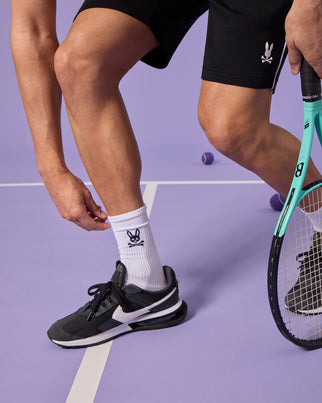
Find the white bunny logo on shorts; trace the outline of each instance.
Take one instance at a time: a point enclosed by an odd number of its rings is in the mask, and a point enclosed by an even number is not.
[[[268,42],[266,42],[265,45],[265,51],[264,55],[261,56],[262,63],[269,62],[267,63],[271,64],[273,60],[273,57],[271,55],[273,48],[273,42],[270,46]]]

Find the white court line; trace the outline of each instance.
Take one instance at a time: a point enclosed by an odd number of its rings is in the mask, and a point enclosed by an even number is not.
[[[157,189],[158,184],[156,183],[151,182],[146,185],[143,195],[143,200],[147,207],[147,213],[150,218],[150,216],[153,204]]]
[[[222,185],[226,184],[230,185],[235,184],[264,184],[265,182],[261,180],[214,180],[210,181],[152,181],[142,181],[141,184],[144,184],[155,183],[159,185]]]
[[[67,398],[66,403],[91,403],[93,402],[104,370],[109,353],[111,348],[112,342],[109,342],[98,346],[87,348],[75,378],[71,389]]]
[[[66,403],[93,403],[95,398],[106,363],[111,349],[112,341],[96,346],[87,348],[66,401]],[[147,207],[148,216],[150,216],[154,199],[157,189],[157,183],[152,183],[148,183],[143,194],[143,200]]]
[[[212,181],[142,181],[141,184],[146,185],[225,185],[225,184],[229,185],[238,184],[236,185],[245,184],[245,185],[252,184],[265,184],[265,182],[260,180],[214,180]],[[19,187],[33,187],[44,186],[43,182],[36,182],[34,183],[0,183],[0,188]],[[87,185],[92,186],[92,182],[83,182]]]
[[[45,185],[41,182],[37,183],[6,183],[0,184],[0,187],[32,187],[43,186]]]
[[[112,345],[112,341],[98,346],[87,348],[66,401],[66,403],[93,403],[99,386],[100,382]],[[141,184],[146,185],[143,198],[147,208],[148,215],[150,216],[151,211],[158,185],[241,185],[264,184],[265,182],[258,180],[234,180],[220,181],[142,181]],[[37,183],[6,183],[0,184],[0,188],[34,187],[45,186],[41,181]],[[92,185],[91,182],[85,182],[86,185]]]

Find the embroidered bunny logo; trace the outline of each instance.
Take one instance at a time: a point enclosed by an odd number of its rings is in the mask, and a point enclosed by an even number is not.
[[[271,55],[273,48],[273,42],[270,46],[268,42],[266,42],[265,45],[265,51],[264,55],[261,56],[261,59],[262,63],[269,62],[267,63],[271,64],[273,60],[273,57]]]
[[[129,247],[142,246],[144,245],[144,240],[141,240],[140,237],[140,231],[138,228],[134,231],[136,232],[133,234],[129,231],[127,231],[127,235],[129,236],[130,240],[130,241],[128,244]]]

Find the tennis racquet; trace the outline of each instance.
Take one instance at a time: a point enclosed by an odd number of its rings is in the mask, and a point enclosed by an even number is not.
[[[309,162],[315,128],[322,147],[322,118],[321,81],[309,64],[303,59],[301,70],[301,83],[304,113],[304,123],[303,136],[297,164],[289,193],[275,229],[270,252],[268,270],[268,291],[270,306],[274,319],[280,332],[289,340],[297,345],[310,349],[322,348],[322,180],[317,181],[302,188]]]

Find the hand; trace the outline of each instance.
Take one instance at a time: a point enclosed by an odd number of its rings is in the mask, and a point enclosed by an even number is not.
[[[94,201],[90,192],[81,180],[68,171],[59,174],[54,173],[43,175],[43,180],[46,187],[61,216],[88,231],[97,230],[105,230],[111,227],[109,224],[105,222],[107,219],[107,215]]]
[[[286,38],[289,54],[289,59],[292,74],[296,74],[300,71],[302,59],[302,54],[318,75],[322,79],[322,0],[295,0],[288,14],[285,22]]]

